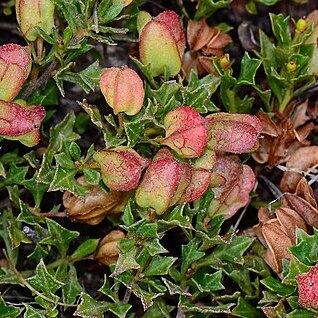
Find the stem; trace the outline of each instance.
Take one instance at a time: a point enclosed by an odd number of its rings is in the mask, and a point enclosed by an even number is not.
[[[38,36],[37,43],[37,57],[38,61],[41,61],[43,57],[43,38],[39,37]]]
[[[119,127],[120,130],[124,130],[124,113],[118,113],[118,117]]]
[[[66,304],[61,302],[56,302],[52,299],[41,293],[31,286],[26,280],[23,276],[15,267],[11,262],[5,250],[3,250],[4,255],[8,262],[10,269],[14,272],[16,276],[22,284],[26,287],[33,293],[43,299],[47,301],[56,305],[58,305],[66,307],[77,307],[77,305],[70,304]]]
[[[59,211],[55,212],[38,212],[37,209],[33,208],[29,208],[30,213],[37,216],[42,217],[67,217],[66,211],[60,212]]]
[[[235,102],[235,93],[229,89],[227,89],[226,92],[226,96],[228,97],[229,101],[229,112],[232,113],[237,113],[237,108]]]
[[[283,113],[286,107],[290,101],[293,97],[293,91],[292,89],[288,89],[285,94],[283,99],[279,106],[279,111]]]
[[[52,62],[47,68],[44,72],[36,82],[30,84],[26,90],[22,95],[22,99],[26,100],[37,90],[46,85],[46,84],[49,80],[49,79],[53,77],[55,73],[55,71],[59,63],[57,59],[58,58],[54,58]]]

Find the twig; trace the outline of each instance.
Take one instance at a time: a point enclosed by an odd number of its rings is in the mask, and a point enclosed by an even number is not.
[[[37,90],[45,86],[49,79],[53,77],[56,69],[59,63],[57,59],[58,58],[54,58],[52,62],[47,68],[37,81],[36,81],[33,83],[31,83],[24,93],[22,95],[22,99],[26,100]]]
[[[35,208],[29,208],[30,213],[36,216],[43,217],[67,217],[67,215],[66,211],[58,212],[60,211],[52,212],[37,212]]]
[[[131,289],[129,289],[127,288],[123,299],[122,302],[126,304],[128,303],[131,295]]]
[[[77,305],[70,304],[66,304],[61,302],[57,302],[52,299],[41,293],[30,285],[23,276],[15,267],[12,263],[7,254],[5,250],[3,250],[3,252],[9,264],[10,269],[14,272],[16,276],[22,284],[26,287],[33,293],[43,299],[47,301],[56,305],[58,305],[66,307],[77,307]]]
[[[234,226],[234,230],[236,231],[240,223],[244,216],[251,201],[250,199],[242,211],[239,217]]]

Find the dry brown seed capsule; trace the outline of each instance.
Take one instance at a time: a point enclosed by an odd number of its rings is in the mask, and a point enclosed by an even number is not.
[[[119,256],[118,242],[123,238],[125,238],[125,234],[122,231],[118,230],[113,230],[103,238],[99,244],[99,246],[95,255],[95,259],[99,261],[101,263],[105,265],[109,265],[114,264],[116,263]]]
[[[99,187],[95,186],[89,185],[85,182],[84,177],[80,177],[77,181],[81,184],[86,185],[90,190],[88,194],[84,197],[78,197],[69,192],[65,192],[63,196],[63,202],[64,206],[67,210],[69,217],[75,221],[83,222],[91,225],[95,225],[100,223],[108,214],[118,213],[122,212],[125,205],[123,201],[128,202],[129,197],[128,193],[124,194],[123,192],[113,191],[106,192]],[[116,209],[119,205],[123,207],[120,209]]]

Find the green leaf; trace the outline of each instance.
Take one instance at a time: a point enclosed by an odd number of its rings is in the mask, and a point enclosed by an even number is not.
[[[25,180],[23,181],[23,185],[31,192],[34,199],[35,204],[35,208],[38,208],[42,202],[43,196],[47,191],[49,187],[49,185],[37,181],[36,179],[36,175],[34,175],[31,179]]]
[[[143,139],[144,139],[144,132],[146,123],[147,122],[138,120],[137,122],[127,121],[125,121],[125,123],[124,127],[127,138],[128,144],[126,144],[130,147],[134,147],[137,143]]]
[[[160,318],[171,317],[170,313],[174,308],[174,306],[170,306],[166,304],[163,300],[159,299],[157,299],[153,302],[155,303],[144,313],[142,317],[145,318]]]
[[[168,249],[167,251],[160,243],[159,239],[152,239],[154,240],[144,242],[144,246],[151,256],[153,256],[157,254],[168,253]]]
[[[185,205],[177,205],[173,210],[168,213],[165,214],[162,219],[158,220],[157,225],[158,223],[158,233],[165,232],[172,228],[177,227],[179,227],[189,229],[193,229],[189,216],[185,215],[184,216],[184,211]]]
[[[193,279],[195,280],[197,284],[200,284],[200,288],[202,288],[202,291],[209,292],[215,291],[222,290],[225,288],[221,281],[222,279],[222,269],[211,274],[210,273],[206,273],[202,271],[198,271],[194,277]]]
[[[0,317],[3,318],[14,318],[19,316],[21,312],[21,309],[16,307],[11,306],[7,306],[1,296],[0,297]]]
[[[85,175],[85,180],[88,184],[97,186],[98,185],[101,178],[100,173],[100,172],[91,168],[84,167],[83,169],[84,177]]]
[[[46,221],[49,233],[50,236],[46,238],[41,241],[42,244],[48,244],[56,246],[61,256],[65,256],[68,250],[70,242],[76,238],[80,235],[80,233],[76,231],[72,231],[65,228],[55,221],[49,218],[46,218]]]
[[[62,153],[57,154],[54,156],[57,163],[61,168],[68,169],[74,169],[75,167],[74,163],[70,156],[64,152]]]
[[[73,259],[83,258],[84,257],[90,254],[94,253],[98,245],[99,241],[99,239],[88,239],[79,246],[78,247],[75,252],[72,253],[70,257]]]
[[[108,305],[109,306],[109,311],[116,315],[117,317],[121,318],[125,318],[128,312],[132,307],[132,305],[130,304],[126,304],[119,302]]]
[[[19,285],[23,286],[21,282],[17,277],[15,273],[10,269],[5,267],[0,267],[0,285],[6,284],[15,285]]]
[[[249,295],[253,295],[254,294],[254,290],[251,283],[250,274],[248,268],[246,267],[240,266],[242,265],[228,263],[223,267],[226,274],[228,276],[237,284],[238,284],[240,290],[242,290],[245,294]]]
[[[118,1],[115,2],[118,2],[106,9],[108,10],[102,10],[100,5],[98,12],[98,16],[100,21],[100,24],[104,24],[108,23],[116,18],[120,13],[124,7],[124,1],[122,0]]]
[[[76,270],[74,266],[75,265],[70,264],[68,265],[69,269],[66,279],[64,281],[65,283],[63,287],[62,286],[62,291],[63,301],[68,304],[73,304],[76,302],[77,298],[83,290],[82,286],[80,284],[78,279]]]
[[[80,160],[81,156],[81,149],[77,143],[72,141],[69,146],[69,152],[72,158],[76,161]]]
[[[42,259],[41,259],[40,263],[37,266],[35,270],[35,275],[29,278],[27,278],[27,282],[34,288],[38,291],[42,291],[44,295],[55,300],[59,297],[53,294],[58,290],[63,286],[64,286],[64,283],[59,281],[48,272],[46,267]]]
[[[292,286],[286,285],[280,282],[274,278],[270,276],[269,277],[262,279],[261,282],[263,285],[271,291],[277,293],[280,297],[284,297],[288,296],[292,294],[296,291],[296,287]]]
[[[270,17],[272,28],[272,30],[279,44],[279,45],[286,46],[290,45],[291,41],[291,35],[289,29],[289,23],[290,17],[286,17],[282,14],[274,15],[276,14],[270,13]]]
[[[37,309],[30,305],[26,304],[24,304],[26,310],[24,314],[23,318],[42,318],[46,317],[45,313],[47,313],[43,310]]]
[[[211,16],[213,13],[219,9],[229,6],[232,1],[233,0],[203,0],[199,2],[199,4],[198,8],[195,13],[195,20],[197,20],[202,19],[202,18]]]
[[[88,192],[88,188],[78,183],[75,179],[75,177],[77,173],[77,169],[73,169],[71,170],[65,169],[58,165],[48,191],[65,191],[65,190],[77,195],[81,196],[85,196]]]
[[[305,309],[297,309],[291,312],[286,315],[286,318],[315,318],[317,314],[311,312]]]
[[[55,171],[53,163],[54,155],[59,152],[62,152],[63,148],[69,143],[78,139],[80,136],[74,133],[73,129],[76,117],[73,112],[70,112],[64,119],[51,130],[50,135],[50,143],[47,148],[46,152],[43,156],[43,160],[40,169],[37,174],[36,179],[37,182],[41,182],[45,184],[49,184],[52,182]]]
[[[178,306],[178,307],[183,309],[186,312],[195,312],[205,314],[214,314],[212,313],[224,315],[226,314],[230,314],[230,308],[235,304],[231,303],[227,304],[218,306],[207,306],[196,304],[191,303],[188,298],[184,296],[180,296],[180,300]]]
[[[150,263],[143,272],[145,276],[160,275],[164,275],[168,274],[170,268],[177,259],[178,258],[172,257],[170,257],[166,256],[166,257],[158,255],[155,255],[152,259]]]
[[[186,86],[181,89],[182,97],[182,105],[190,105],[198,111],[198,112],[203,113],[217,111],[218,109],[215,104],[211,103],[211,98],[212,94],[216,91],[221,82],[220,77],[210,74],[206,76],[199,80],[197,73],[191,70],[188,86]]]
[[[120,252],[118,260],[116,264],[115,270],[112,276],[116,276],[130,269],[137,269],[141,266],[136,262],[136,257],[137,249],[135,244],[135,240],[131,238],[124,238],[120,240],[119,244],[119,248]]]
[[[238,301],[238,303],[236,307],[232,310],[232,314],[238,317],[247,318],[251,318],[260,317],[262,316],[260,311],[255,308],[255,307],[251,305],[244,299],[240,297]]]
[[[80,19],[78,15],[78,11],[75,5],[71,1],[67,0],[54,0],[55,3],[60,10],[63,14],[66,20],[68,25],[72,31],[73,35],[77,34],[78,24],[78,23]]]
[[[175,284],[168,280],[164,278],[161,278],[164,283],[166,286],[168,290],[170,295],[179,294],[179,295],[183,295],[185,292],[180,286]]]
[[[285,284],[290,285],[297,286],[295,278],[299,275],[306,273],[310,270],[310,267],[302,263],[295,258],[293,258],[289,263],[289,269],[288,273],[284,278],[282,282]]]
[[[115,299],[114,293],[111,289],[109,285],[109,281],[107,275],[104,275],[104,281],[102,286],[98,291],[109,297],[109,298],[115,302],[116,302],[116,297]]]
[[[318,229],[313,228],[314,234],[310,235],[301,230],[297,230],[297,242],[296,246],[292,246],[290,249],[291,252],[298,260],[306,265],[311,266],[315,265],[318,261]]]
[[[81,295],[81,301],[74,315],[78,315],[79,317],[94,318],[100,318],[104,317],[104,313],[109,310],[109,303],[104,301],[98,301],[94,300],[91,296],[86,293],[82,292]]]
[[[46,86],[45,91],[42,91],[36,90],[33,94],[28,100],[28,103],[32,105],[40,105],[45,106],[58,105],[58,90],[56,85],[54,81],[49,81],[47,85]]]
[[[243,255],[248,248],[249,248],[253,241],[251,238],[243,236],[234,236],[232,241],[228,244],[224,244],[216,247],[212,255],[224,261],[240,264],[242,265],[244,262]]]
[[[262,63],[262,61],[258,59],[252,58],[252,60],[247,52],[245,52],[241,62],[241,69],[237,84],[238,85],[255,85],[255,78],[256,72]]]
[[[193,240],[186,245],[182,245],[182,257],[181,274],[185,274],[188,269],[191,265],[191,264],[205,256],[205,253],[198,250],[198,243]]]

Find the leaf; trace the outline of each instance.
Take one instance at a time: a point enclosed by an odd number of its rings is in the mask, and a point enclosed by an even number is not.
[[[26,310],[24,314],[23,318],[41,318],[45,317],[45,311],[43,310],[37,309],[30,305],[26,304],[24,304]]]
[[[117,302],[109,305],[109,311],[110,311],[118,317],[121,318],[125,318],[127,314],[132,307],[132,305],[130,304],[125,304],[121,302]]]
[[[78,172],[77,169],[67,170],[58,165],[55,171],[55,173],[53,179],[51,183],[48,191],[55,191],[59,190],[61,191],[65,191],[65,190],[77,195],[81,196],[85,196],[88,192],[89,190],[84,186],[80,184],[75,180],[75,176]]]
[[[50,135],[50,143],[47,148],[46,152],[43,156],[41,167],[36,176],[36,181],[41,182],[46,184],[50,184],[52,182],[55,170],[56,169],[52,169],[52,165],[55,154],[62,151],[62,150],[68,142],[76,141],[80,136],[74,133],[73,129],[76,117],[72,111],[63,119],[63,121],[58,124],[51,130]]]
[[[270,276],[269,277],[262,279],[261,282],[263,285],[271,291],[272,291],[278,294],[278,296],[283,297],[289,296],[290,295],[294,293],[296,289],[294,286],[285,285],[274,278]]]
[[[191,264],[205,256],[205,253],[198,250],[198,243],[193,240],[186,245],[182,245],[182,257],[181,274],[185,274],[188,269],[191,265]]]
[[[160,243],[159,239],[152,239],[154,240],[144,242],[144,246],[151,256],[155,256],[157,254],[168,253],[168,250],[163,247]]]
[[[252,60],[247,52],[245,52],[241,62],[241,69],[239,77],[237,83],[237,85],[255,85],[255,78],[256,72],[262,63],[262,61],[258,59],[252,58]]]
[[[228,276],[239,286],[239,289],[249,296],[254,294],[254,289],[251,283],[250,273],[249,272],[248,268],[235,264],[229,264],[231,263],[227,264],[223,267],[226,274]]]
[[[170,229],[176,227],[186,228],[189,229],[193,229],[189,216],[185,215],[184,214],[184,209],[185,205],[178,205],[171,211],[170,211],[163,216],[163,218],[158,220],[158,232],[165,232]]]
[[[11,306],[7,306],[4,301],[2,297],[0,295],[0,314],[1,318],[14,318],[19,316],[22,310],[16,307]]]
[[[71,255],[70,257],[73,259],[83,258],[84,257],[90,254],[94,253],[98,245],[99,241],[99,239],[88,239],[79,246],[78,247]]]
[[[203,305],[190,303],[190,302],[187,297],[183,296],[180,296],[178,307],[183,309],[186,312],[196,312],[204,314],[209,314],[213,313],[217,314],[221,314],[225,315],[226,314],[230,314],[230,309],[234,304],[235,303],[224,304],[226,305],[214,306],[205,306]]]
[[[309,266],[314,265],[317,263],[318,259],[318,230],[314,228],[313,230],[315,234],[311,235],[310,235],[301,230],[297,230],[296,232],[297,238],[297,242],[296,246],[289,247],[291,252],[298,260],[304,264]]]
[[[298,259],[294,258],[289,262],[289,269],[288,273],[284,278],[282,282],[285,284],[290,285],[296,286],[296,277],[301,274],[309,271],[310,267],[300,262]]]
[[[35,270],[35,275],[29,278],[27,278],[27,282],[34,288],[39,291],[42,291],[44,295],[55,300],[55,302],[58,298],[58,296],[54,295],[55,292],[61,288],[64,284],[56,279],[48,272],[46,267],[43,261],[43,259],[42,258],[40,262],[37,266]]]
[[[152,259],[150,263],[143,272],[145,276],[160,275],[164,275],[168,274],[170,268],[177,259],[178,258],[172,257],[155,255]]]
[[[71,264],[68,265],[69,269],[66,279],[64,280],[65,282],[64,286],[62,288],[63,301],[68,304],[73,304],[75,303],[77,298],[83,290],[83,288],[80,284],[77,275],[76,268]]]
[[[116,302],[116,299],[114,295],[115,294],[111,289],[109,285],[109,281],[107,276],[105,274],[104,276],[104,281],[102,286],[98,291],[109,297],[109,298],[115,302]]]
[[[183,295],[185,292],[180,286],[175,284],[168,280],[164,278],[161,278],[164,283],[168,289],[170,295],[179,294],[179,295]]]
[[[135,244],[135,240],[131,238],[125,238],[120,240],[119,245],[120,254],[114,271],[112,275],[111,274],[112,277],[122,273],[130,269],[137,269],[141,266],[136,262],[136,255],[137,249]]]
[[[261,312],[257,310],[254,306],[250,305],[246,300],[240,297],[237,305],[232,311],[233,315],[244,318],[252,318],[259,317],[261,316]]]
[[[270,17],[272,28],[272,30],[278,42],[278,44],[287,47],[291,42],[291,35],[289,29],[289,23],[290,17],[286,17],[282,14],[274,15],[276,14],[270,13]]]
[[[212,274],[208,273],[204,273],[203,271],[200,271],[195,275],[194,280],[202,286],[204,292],[211,292],[225,289],[225,288],[221,281],[222,279],[222,270],[218,270],[220,271],[217,271]]]
[[[76,231],[71,231],[63,227],[58,223],[50,218],[46,218],[46,221],[49,233],[50,236],[46,238],[41,241],[42,244],[48,244],[56,246],[61,256],[65,256],[68,250],[70,242],[74,239],[78,237],[80,233]]]
[[[286,318],[313,318],[317,315],[316,314],[304,309],[297,309],[291,312],[286,315]]]
[[[221,82],[220,77],[210,74],[199,80],[197,73],[191,70],[188,86],[181,88],[182,100],[182,105],[189,105],[201,113],[214,112],[218,110],[215,104],[210,101],[212,94],[216,91]]]
[[[233,0],[203,0],[199,2],[199,6],[195,14],[195,20],[198,20],[203,18],[204,17],[208,17],[213,14],[213,13],[219,9],[227,7],[232,1]]]
[[[90,318],[100,318],[104,317],[104,313],[109,310],[109,303],[104,301],[98,301],[94,300],[91,296],[86,293],[82,292],[81,295],[81,301],[75,313],[75,315],[77,315],[81,317]]]
[[[249,248],[253,241],[251,238],[243,236],[234,236],[232,240],[229,244],[223,244],[219,246],[216,247],[212,255],[224,261],[226,261],[243,265],[244,262],[243,255],[248,248]]]

